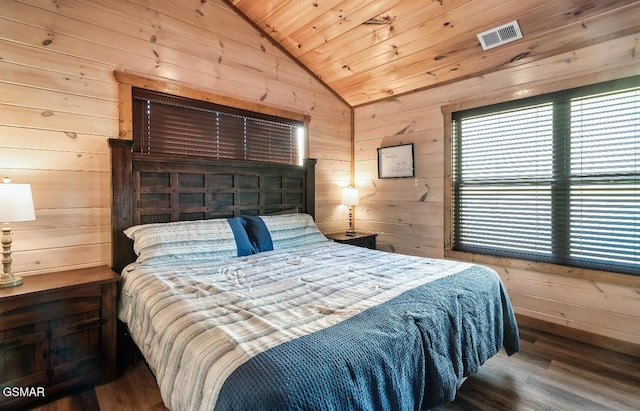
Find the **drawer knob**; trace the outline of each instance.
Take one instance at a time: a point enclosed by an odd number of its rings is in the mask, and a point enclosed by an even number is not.
[[[50,353],[55,355],[60,354],[66,352],[74,351],[75,350],[75,346],[68,346],[66,347],[57,347],[53,350],[50,351]]]

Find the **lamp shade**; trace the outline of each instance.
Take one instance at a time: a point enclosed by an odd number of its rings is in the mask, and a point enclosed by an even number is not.
[[[0,223],[5,222],[15,222],[35,220],[35,214],[30,184],[0,183]]]
[[[359,204],[359,190],[356,188],[349,187],[351,188],[344,188],[342,194],[342,204],[349,206],[354,206]]]

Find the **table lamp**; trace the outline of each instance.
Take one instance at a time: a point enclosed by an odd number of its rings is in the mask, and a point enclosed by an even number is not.
[[[10,287],[22,284],[22,278],[13,276],[11,269],[11,246],[12,240],[10,222],[30,221],[35,219],[35,215],[30,184],[11,184],[10,179],[5,177],[0,185],[0,222],[4,223],[2,227],[2,236],[1,240],[2,248],[2,258],[3,272],[0,276],[0,288]]]
[[[353,207],[359,204],[359,193],[357,188],[349,187],[343,189],[342,196],[342,204],[349,206],[349,230],[346,231],[345,235],[350,236],[355,236],[356,232],[355,232],[353,216]]]

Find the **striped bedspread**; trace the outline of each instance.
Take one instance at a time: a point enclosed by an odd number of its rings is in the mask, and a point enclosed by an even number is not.
[[[509,354],[518,350],[517,330],[510,305],[497,274],[486,268],[465,263],[393,254],[328,242],[272,251],[220,261],[204,261],[148,265],[135,263],[124,269],[118,317],[127,324],[133,338],[156,376],[165,404],[172,410],[244,409],[251,408],[274,409],[326,408],[341,409],[385,404],[405,407],[409,400],[423,407],[452,400],[463,377],[472,372],[504,344]],[[378,357],[375,346],[391,351],[382,357],[398,357],[405,367],[445,361],[445,375],[435,375],[433,370],[418,370],[420,379],[408,372],[386,377],[390,362],[383,367],[366,358],[358,365],[347,365],[343,374],[348,382],[321,377],[322,392],[296,385],[311,381],[318,386],[317,367],[332,361],[335,355],[351,355],[353,348],[371,345],[370,355]],[[405,341],[386,341],[380,333],[363,328],[375,323],[393,323],[392,316],[412,324],[409,333],[418,335],[417,340],[437,338],[444,344],[458,343],[441,349],[460,352],[447,359],[424,356],[424,340],[418,353],[403,353]],[[331,398],[332,385],[347,386],[368,368],[380,368],[383,375],[376,375],[358,398]],[[399,384],[398,379],[404,379],[420,395],[400,396],[403,386],[386,388],[400,392],[384,400],[367,397],[377,391],[380,378]],[[430,305],[443,317],[427,326],[420,307]],[[280,395],[301,397],[296,402],[276,396],[251,399],[276,385]],[[305,354],[316,346],[326,351],[307,362]],[[441,312],[440,295],[452,306],[452,313]],[[326,347],[327,340],[345,340],[333,349]],[[425,392],[436,392],[441,398],[423,398]],[[366,342],[359,338],[369,334],[377,341]],[[431,338],[429,328],[437,329],[440,336]],[[448,281],[456,291],[443,291]],[[308,376],[296,376],[293,371],[306,372]],[[451,316],[459,316],[458,323],[452,323]],[[348,396],[353,396],[354,388],[347,388]],[[491,334],[485,338],[476,333]],[[263,373],[262,382],[255,379]],[[296,352],[304,344],[305,350]]]

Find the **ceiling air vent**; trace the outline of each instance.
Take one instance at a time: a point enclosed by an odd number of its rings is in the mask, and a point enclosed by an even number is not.
[[[486,50],[505,44],[523,37],[517,21],[514,21],[509,23],[492,29],[476,35],[477,36],[484,50]]]

